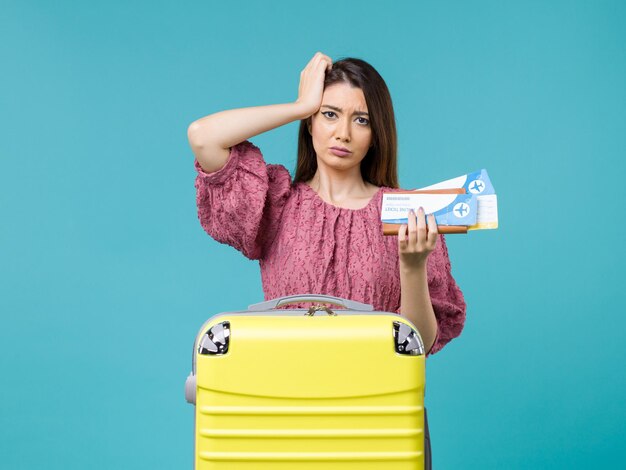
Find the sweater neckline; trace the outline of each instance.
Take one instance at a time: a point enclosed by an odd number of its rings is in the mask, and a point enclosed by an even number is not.
[[[330,207],[337,210],[351,212],[361,212],[369,209],[378,198],[379,195],[383,188],[382,186],[379,187],[375,194],[371,197],[369,201],[364,207],[357,209],[348,208],[344,207],[336,206],[328,202],[321,198],[317,192],[303,181],[299,182],[299,184],[305,187],[305,190],[310,192],[314,198],[318,199],[322,204]]]

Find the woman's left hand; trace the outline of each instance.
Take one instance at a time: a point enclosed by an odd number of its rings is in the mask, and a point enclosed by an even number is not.
[[[428,255],[434,250],[438,236],[438,230],[434,215],[430,213],[427,224],[424,209],[420,207],[416,215],[412,209],[408,215],[408,237],[407,234],[407,224],[402,224],[398,231],[398,245],[400,262],[401,266],[410,269],[417,269],[425,266]]]

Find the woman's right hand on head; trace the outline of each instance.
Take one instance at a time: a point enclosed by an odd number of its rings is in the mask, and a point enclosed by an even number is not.
[[[332,70],[332,59],[328,56],[321,53],[317,52],[301,72],[297,103],[302,109],[305,118],[310,116],[318,111],[321,105],[324,87],[325,72]]]

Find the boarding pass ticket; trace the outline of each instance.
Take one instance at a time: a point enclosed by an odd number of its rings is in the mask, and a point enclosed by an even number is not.
[[[411,209],[417,211],[419,207],[423,208],[426,214],[433,214],[438,225],[460,225],[467,226],[468,230],[485,229],[494,229],[498,227],[497,197],[486,170],[481,170],[470,173],[419,189],[420,191],[431,190],[456,190],[454,194],[436,194],[414,193],[409,191],[399,192],[388,192],[383,194],[381,217],[382,223],[403,224],[408,224],[408,214]]]

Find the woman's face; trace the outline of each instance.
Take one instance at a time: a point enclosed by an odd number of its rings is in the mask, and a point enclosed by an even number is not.
[[[310,130],[314,147],[318,160],[331,167],[344,170],[360,165],[372,143],[372,134],[366,102],[362,90],[344,82],[339,82],[329,86],[324,90],[320,109],[311,118]],[[344,155],[333,154],[332,147],[346,148],[350,153]]]

